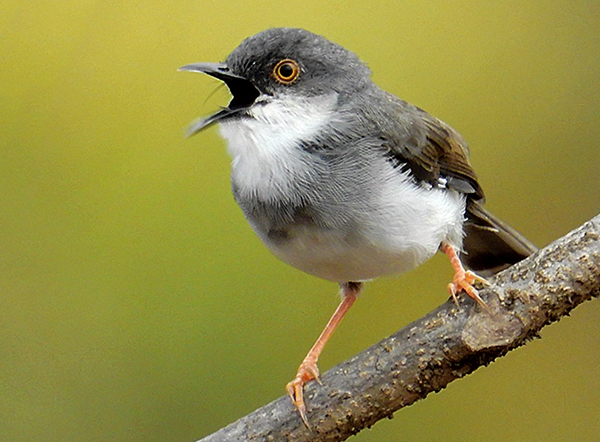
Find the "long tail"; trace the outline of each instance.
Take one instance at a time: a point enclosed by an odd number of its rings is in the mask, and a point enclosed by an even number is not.
[[[462,263],[468,268],[482,276],[490,276],[522,260],[537,251],[537,247],[515,230],[483,208],[478,202],[469,201],[466,210],[465,237],[463,243],[463,251],[460,256]]]

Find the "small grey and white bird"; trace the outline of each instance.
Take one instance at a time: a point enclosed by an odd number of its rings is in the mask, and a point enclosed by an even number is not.
[[[448,287],[452,297],[462,290],[485,306],[473,284],[484,276],[493,274],[521,260],[535,251],[535,246],[483,208],[484,194],[470,165],[466,142],[453,128],[422,110],[381,89],[371,81],[369,69],[355,54],[320,36],[301,29],[277,28],[267,30],[246,39],[230,54],[224,63],[197,63],[184,66],[181,70],[205,73],[225,82],[233,97],[227,107],[192,124],[189,130],[190,136],[218,122],[232,159],[231,180],[234,197],[253,229],[267,247],[281,260],[305,272],[340,284],[342,301],[321,335],[300,366],[294,380],[287,385],[287,390],[303,421],[308,426],[303,390],[304,383],[318,378],[317,358],[336,326],[356,299],[364,281],[386,275],[400,274],[415,268],[441,250],[450,258],[455,275]]]

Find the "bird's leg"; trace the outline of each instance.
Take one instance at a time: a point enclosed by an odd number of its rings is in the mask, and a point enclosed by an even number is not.
[[[362,283],[348,282],[349,283],[340,284],[342,300],[323,331],[300,365],[294,380],[287,384],[286,388],[287,392],[298,411],[305,425],[310,428],[306,415],[306,406],[303,397],[303,385],[313,379],[320,383],[319,376],[319,371],[317,365],[317,360],[325,345],[344,316],[357,298],[362,287]]]
[[[473,286],[476,281],[486,285],[490,284],[485,279],[470,271],[466,271],[463,266],[454,247],[443,242],[440,248],[448,257],[455,273],[452,282],[448,284],[448,289],[454,301],[458,304],[456,294],[462,290],[466,292],[469,296],[477,301],[481,305],[487,309],[486,303],[482,300],[477,291]]]

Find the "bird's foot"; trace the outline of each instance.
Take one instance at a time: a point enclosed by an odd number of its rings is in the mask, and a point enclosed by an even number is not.
[[[489,285],[489,282],[471,271],[466,271],[461,263],[455,248],[448,244],[442,244],[441,249],[449,258],[454,271],[454,276],[452,282],[447,285],[448,289],[454,301],[458,305],[456,294],[463,290],[469,296],[474,299],[483,307],[489,310],[487,305],[479,295],[473,284],[477,282],[483,285]]]
[[[306,407],[303,396],[303,392],[304,384],[314,379],[320,384],[321,384],[319,377],[319,371],[315,360],[306,358],[299,367],[295,378],[286,385],[287,392],[292,402],[296,408],[305,426],[310,429],[310,426],[307,419],[306,411]]]
[[[470,271],[461,270],[463,271],[457,271],[454,276],[453,281],[448,284],[448,290],[457,305],[458,305],[458,301],[456,295],[458,293],[462,290],[470,297],[474,299],[483,307],[488,308],[487,304],[482,299],[479,295],[478,290],[472,285],[477,282],[478,282],[484,285],[489,285],[489,283],[483,278]]]

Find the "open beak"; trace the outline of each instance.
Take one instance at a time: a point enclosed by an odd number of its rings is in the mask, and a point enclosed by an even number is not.
[[[179,68],[179,71],[200,72],[216,78],[224,82],[229,89],[233,97],[228,106],[224,108],[212,115],[198,120],[192,123],[188,129],[187,136],[191,136],[216,123],[237,115],[243,112],[254,103],[255,100],[260,94],[257,88],[247,79],[231,72],[229,67],[223,63],[194,63]]]

